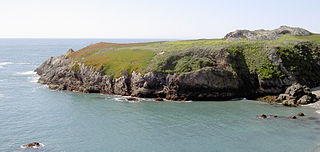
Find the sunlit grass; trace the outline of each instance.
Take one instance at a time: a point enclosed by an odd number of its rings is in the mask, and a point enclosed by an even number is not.
[[[84,63],[87,65],[96,67],[97,70],[101,68],[102,65],[103,67],[103,71],[108,75],[118,77],[124,72],[131,73],[134,71],[140,72],[141,71],[148,65],[152,58],[152,57],[156,55],[156,53],[151,50],[131,49],[118,49],[120,50],[116,50],[104,52],[98,54],[92,55],[84,59]]]
[[[161,42],[139,43],[124,44],[108,43],[99,43],[91,45],[73,53],[70,56],[79,62],[82,62],[89,66],[93,66],[97,70],[103,70],[108,75],[118,77],[123,73],[126,72],[130,74],[133,71],[141,72],[156,71],[168,73],[180,73],[187,72],[199,69],[205,66],[211,66],[213,63],[207,57],[207,55],[218,52],[222,49],[224,49],[230,53],[239,52],[244,55],[244,59],[250,71],[260,74],[263,78],[270,78],[281,75],[277,69],[277,65],[272,64],[268,57],[274,50],[273,48],[281,47],[284,48],[291,46],[298,42],[309,41],[313,41],[320,44],[320,34],[314,34],[310,36],[298,36],[282,35],[278,40],[255,41],[240,41],[236,42],[226,41],[222,39],[210,39],[192,40]]]

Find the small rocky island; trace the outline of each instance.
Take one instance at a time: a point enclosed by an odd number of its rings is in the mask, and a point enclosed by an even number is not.
[[[124,44],[108,43],[103,42],[91,45],[77,51],[69,50],[67,54],[56,57],[51,57],[35,70],[40,77],[39,83],[46,84],[52,89],[84,92],[85,93],[100,93],[152,98],[182,101],[187,100],[229,100],[235,98],[242,98],[255,99],[266,96],[273,96],[275,102],[283,102],[287,105],[305,104],[317,101],[316,97],[310,93],[310,88],[320,86],[320,58],[319,45],[320,36],[304,29],[285,26],[273,30],[258,30],[254,31],[240,30],[227,34],[224,39],[209,39],[178,41]],[[289,89],[290,86],[297,89]]]

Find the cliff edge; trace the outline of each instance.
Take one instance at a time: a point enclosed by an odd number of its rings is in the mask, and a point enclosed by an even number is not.
[[[297,37],[291,34],[285,34],[274,40],[237,41],[231,41],[219,39],[209,40],[204,39],[200,40],[123,44],[109,43],[97,43],[76,51],[70,50],[67,54],[56,57],[51,57],[47,60],[34,71],[40,76],[39,83],[46,84],[52,89],[84,92],[87,93],[99,93],[136,96],[153,98],[158,97],[165,98],[171,100],[228,100],[234,98],[241,98],[245,97],[251,99],[261,96],[268,95],[276,95],[284,92],[287,87],[297,82],[310,87],[315,87],[320,85],[320,58],[319,45],[316,41],[310,40],[309,36]],[[312,40],[320,37],[312,35]],[[298,35],[307,34],[303,32]]]

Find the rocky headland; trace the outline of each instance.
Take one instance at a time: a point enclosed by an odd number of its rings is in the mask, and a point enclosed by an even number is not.
[[[233,98],[242,98],[255,99],[259,97],[284,93],[290,94],[289,87],[298,83],[304,86],[304,95],[298,97],[293,94],[294,100],[291,96],[281,95],[282,101],[288,101],[288,105],[314,102],[316,99],[306,87],[314,88],[320,85],[320,54],[318,41],[310,40],[310,36],[320,38],[304,29],[283,26],[278,29],[269,31],[265,30],[251,31],[243,30],[230,33],[226,35],[225,39],[164,42],[140,43],[131,44],[97,43],[77,51],[69,50],[67,54],[56,57],[51,57],[38,67],[35,71],[40,76],[39,83],[46,84],[52,89],[84,92],[85,93],[100,93],[152,98],[164,98],[177,101],[190,100],[229,100]]]

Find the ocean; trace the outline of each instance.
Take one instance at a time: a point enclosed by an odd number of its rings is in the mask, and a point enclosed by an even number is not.
[[[271,105],[257,101],[245,100],[217,102],[213,101],[207,102],[198,101],[184,102],[154,102],[150,99],[139,99],[140,102],[129,103],[124,101],[125,97],[99,94],[88,94],[50,90],[44,85],[37,83],[38,76],[32,71],[49,57],[62,55],[70,48],[77,50],[94,43],[101,42],[114,42],[123,43],[157,41],[159,40],[127,39],[0,39],[0,152],[22,151],[69,152],[86,152],[90,151],[97,152],[111,151],[150,152],[195,152],[258,152],[307,152],[320,151],[320,114],[316,113],[316,109],[305,107],[290,108],[279,105]],[[35,141],[42,143],[44,147],[37,149],[22,149],[20,145],[30,143]],[[263,120],[256,117],[261,114],[275,114],[281,117]],[[296,115],[300,111],[307,115],[294,120],[286,118],[291,115]]]

